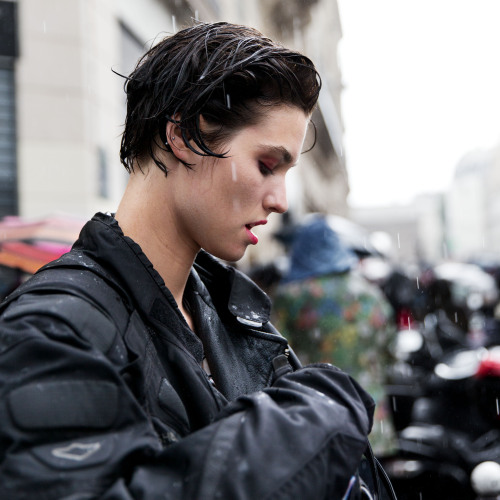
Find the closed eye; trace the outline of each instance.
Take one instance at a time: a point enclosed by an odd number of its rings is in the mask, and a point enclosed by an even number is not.
[[[264,162],[260,161],[258,162],[259,166],[259,169],[262,175],[266,176],[271,175],[273,175],[273,170],[267,166]]]

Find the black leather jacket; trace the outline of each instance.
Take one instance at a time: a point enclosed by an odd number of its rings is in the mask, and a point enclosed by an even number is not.
[[[0,498],[11,499],[132,499],[186,499],[343,498],[365,448],[372,415],[372,400],[350,377],[330,365],[291,366],[287,342],[269,324],[270,302],[266,295],[241,273],[200,251],[186,288],[185,301],[193,316],[199,338],[189,329],[168,289],[136,243],[124,236],[114,218],[98,213],[84,228],[72,251],[38,273],[3,302],[0,328]],[[201,366],[204,355],[211,369],[212,379]]]

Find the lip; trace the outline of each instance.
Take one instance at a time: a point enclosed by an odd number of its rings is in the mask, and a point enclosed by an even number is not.
[[[251,231],[254,227],[267,224],[267,220],[261,220],[259,221],[253,222],[245,225],[245,229],[250,240],[251,244],[256,245],[259,241],[257,236]]]

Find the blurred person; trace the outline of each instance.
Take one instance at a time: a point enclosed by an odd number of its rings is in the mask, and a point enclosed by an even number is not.
[[[259,286],[259,288],[269,295],[272,295],[275,288],[281,279],[282,275],[282,272],[278,265],[274,262],[268,262],[270,263],[257,264],[252,266],[245,272],[251,280]]]
[[[303,363],[329,362],[353,376],[376,401],[375,420],[370,439],[375,453],[379,455],[388,453],[394,449],[394,430],[391,422],[384,391],[385,371],[391,362],[390,345],[396,332],[391,307],[381,291],[362,276],[357,270],[358,257],[341,242],[338,236],[330,227],[325,217],[316,214],[307,219],[296,231],[291,245],[289,270],[273,295],[273,319],[278,329],[285,335]]]
[[[30,499],[80,498],[125,499],[349,498],[360,489],[357,473],[372,422],[373,400],[352,378],[327,363],[302,368],[286,342],[269,321],[270,300],[244,275],[220,261],[239,261],[248,246],[259,242],[253,228],[266,223],[269,214],[286,212],[285,175],[299,159],[309,121],[320,91],[320,79],[310,59],[283,47],[250,28],[225,23],[197,24],[162,40],[148,51],[126,81],[127,111],[120,156],[131,177],[116,214],[97,213],[85,226],[71,252],[42,269],[3,302],[0,331],[0,497]]]

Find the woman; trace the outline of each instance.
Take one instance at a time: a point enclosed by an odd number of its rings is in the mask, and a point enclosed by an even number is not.
[[[214,258],[235,261],[242,257],[247,246],[259,242],[253,228],[265,224],[270,213],[286,211],[285,174],[299,159],[306,128],[320,89],[318,74],[310,60],[269,40],[253,29],[224,23],[195,25],[161,41],[145,55],[126,82],[127,114],[120,159],[132,175],[116,215],[97,214],[85,227],[71,252],[42,270],[6,300],[0,325],[0,462],[0,498],[149,498],[196,499],[227,498],[346,498],[356,487],[356,473],[372,421],[372,400],[346,375],[327,364],[301,368],[294,363],[286,341],[269,323],[270,301],[248,278]]]

